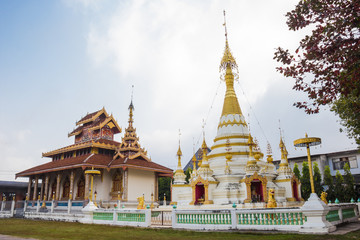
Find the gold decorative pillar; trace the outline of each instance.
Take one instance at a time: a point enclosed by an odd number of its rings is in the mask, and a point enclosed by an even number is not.
[[[263,194],[264,202],[268,202],[267,185],[267,182],[265,181],[263,182],[262,180]]]
[[[89,175],[87,174],[85,174],[85,191],[84,196],[85,200],[89,199]]]
[[[33,200],[34,202],[37,198],[37,194],[38,182],[39,177],[37,175],[35,178],[34,187],[33,186],[34,189],[33,196]]]
[[[57,175],[56,182],[57,180],[56,184],[57,182],[56,187],[56,191],[55,200],[59,200],[60,198],[60,185],[61,175],[59,172]]]
[[[192,184],[192,201],[188,204],[191,205],[195,205],[196,199],[196,184]]]
[[[46,175],[45,180],[45,193],[44,191],[45,200],[48,200],[48,189],[49,185],[48,187],[49,183],[49,177],[50,176]]]
[[[250,203],[251,201],[251,182],[246,182],[246,187],[247,197],[244,201],[244,203]]]
[[[213,201],[211,200],[209,200],[208,189],[209,185],[207,183],[205,186],[204,184],[205,195],[205,199],[204,204],[213,204]]]
[[[26,200],[30,200],[31,198],[30,194],[31,195],[32,178],[30,175],[29,179],[27,193]]]
[[[74,191],[74,178],[75,176],[74,171],[71,171],[70,180],[70,186],[69,199],[72,200],[73,200],[74,193],[73,189]]]
[[[305,138],[298,139],[294,141],[294,146],[297,147],[306,147],[307,149],[307,153],[309,170],[311,187],[311,192],[315,194],[315,190],[313,176],[312,167],[310,150],[310,146],[315,146],[321,144],[321,139],[316,137],[308,137],[307,132],[305,135]]]

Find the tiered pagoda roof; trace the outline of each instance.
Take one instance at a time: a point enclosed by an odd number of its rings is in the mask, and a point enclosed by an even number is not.
[[[141,148],[139,141],[139,137],[137,137],[136,130],[137,129],[133,127],[133,115],[134,107],[132,101],[129,106],[129,122],[128,120],[129,125],[125,130],[125,134],[119,147],[117,153],[114,158],[115,159],[119,158],[130,159],[135,159],[140,158],[149,162],[151,162],[151,160],[147,155],[147,150],[146,152],[144,148]]]
[[[113,135],[121,132],[121,130],[113,116],[108,114],[103,107],[101,110],[88,114],[80,120],[75,123],[78,127],[68,134],[68,137],[75,136],[75,143],[80,142],[87,141],[90,139],[104,138],[107,139],[113,139]],[[106,128],[112,131],[100,131]]]

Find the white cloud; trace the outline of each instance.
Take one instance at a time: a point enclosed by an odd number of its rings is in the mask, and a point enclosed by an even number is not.
[[[96,67],[111,65],[121,78],[116,81],[132,81],[135,85],[136,126],[143,145],[148,149],[154,160],[173,167],[175,162],[169,163],[169,158],[173,159],[177,149],[177,129],[182,128],[182,140],[184,159],[189,159],[192,153],[192,137],[198,146],[202,143],[198,140],[201,135],[201,122],[207,115],[219,83],[218,68],[224,46],[223,9],[227,9],[227,23],[230,46],[239,66],[239,79],[240,83],[236,85],[239,101],[246,118],[250,121],[264,151],[266,147],[266,140],[252,112],[257,113],[260,123],[266,132],[275,152],[278,144],[278,119],[282,119],[283,127],[290,138],[301,137],[298,126],[305,125],[310,132],[315,127],[304,123],[308,118],[319,120],[323,115],[309,117],[291,106],[295,99],[288,96],[297,95],[291,90],[292,80],[284,79],[275,69],[277,63],[272,59],[276,47],[280,46],[294,49],[305,32],[290,32],[285,23],[285,13],[293,8],[297,1],[266,1],[261,3],[238,1],[215,1],[207,2],[154,0],[156,1],[132,1],[114,6],[114,11],[99,24],[92,22],[88,37],[88,52]],[[215,135],[225,89],[223,83],[219,89],[205,129],[208,143],[210,146]],[[272,99],[277,99],[277,104],[264,109]],[[333,128],[334,132],[325,134],[339,135]],[[273,119],[272,124],[268,123],[269,116]],[[294,113],[300,118],[290,118]],[[292,121],[296,121],[296,127],[292,126]],[[287,141],[290,149],[292,140]],[[248,101],[253,108],[251,111]],[[278,99],[280,95],[285,99]]]

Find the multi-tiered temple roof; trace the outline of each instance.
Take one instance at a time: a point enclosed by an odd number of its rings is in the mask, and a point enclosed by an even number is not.
[[[144,149],[140,147],[139,140],[136,134],[136,130],[133,126],[133,105],[132,102],[129,108],[130,112],[129,126],[126,128],[124,136],[121,143],[114,141],[114,135],[120,133],[121,129],[112,115],[109,115],[104,108],[98,111],[88,114],[76,123],[77,127],[67,136],[75,136],[75,143],[71,145],[41,154],[44,157],[51,157],[52,161],[26,170],[16,174],[16,177],[22,177],[50,172],[62,171],[68,169],[93,167],[97,168],[101,168],[109,170],[113,168],[134,168],[157,172],[164,175],[171,175],[173,170],[153,162],[147,157],[147,153]]]

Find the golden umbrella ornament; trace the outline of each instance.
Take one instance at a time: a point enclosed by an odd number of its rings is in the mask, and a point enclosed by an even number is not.
[[[297,147],[305,147],[307,148],[307,152],[309,169],[310,177],[311,189],[312,193],[315,193],[314,182],[312,168],[310,150],[310,146],[315,146],[321,144],[321,138],[313,137],[308,137],[307,132],[305,135],[305,138],[301,138],[294,141],[294,146]]]
[[[87,170],[86,169],[85,174],[89,174],[91,177],[91,181],[90,196],[90,200],[92,203],[93,187],[93,176],[95,175],[99,175],[102,173],[98,170],[94,170],[94,168],[93,166],[91,170]]]

